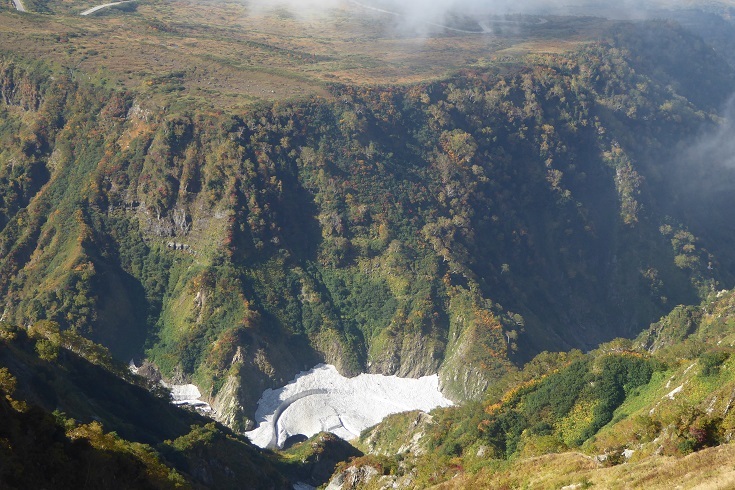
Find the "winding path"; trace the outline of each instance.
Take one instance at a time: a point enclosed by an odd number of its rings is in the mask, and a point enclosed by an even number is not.
[[[138,0],[123,0],[121,1],[113,2],[100,5],[91,8],[84,11],[79,14],[82,16],[87,16],[105,8],[121,4],[133,2]],[[27,12],[25,7],[21,0],[13,0],[13,4],[18,12]]]
[[[137,0],[122,0],[124,1],[119,1],[100,5],[96,6],[84,11],[84,12],[80,13],[81,16],[87,16],[105,8],[121,4],[128,3],[136,1]],[[21,0],[13,0],[18,2]]]
[[[22,0],[13,0],[14,5],[17,11],[20,12],[26,12],[25,6],[23,5]]]

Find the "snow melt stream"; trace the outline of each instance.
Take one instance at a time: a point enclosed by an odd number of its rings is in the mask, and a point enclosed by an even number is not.
[[[353,378],[347,378],[340,375],[334,366],[321,364],[308,371],[300,373],[292,382],[277,390],[267,389],[259,401],[255,417],[258,427],[246,434],[254,444],[266,448],[283,447],[284,443],[290,436],[301,435],[310,437],[322,431],[331,432],[346,440],[358,437],[361,431],[377,423],[390,414],[414,410],[428,411],[437,407],[451,406],[452,402],[439,392],[437,375],[427,376],[417,379],[403,378],[373,374],[362,374]]]

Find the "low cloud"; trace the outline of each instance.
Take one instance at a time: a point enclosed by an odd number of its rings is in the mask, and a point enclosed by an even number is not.
[[[251,0],[247,3],[253,11],[261,11],[286,10],[296,17],[307,18],[316,15],[323,15],[336,8],[352,5],[359,8],[381,11],[385,14],[396,16],[401,24],[421,30],[433,24],[445,25],[449,17],[459,15],[475,16],[480,15],[535,14],[573,14],[596,15],[619,18],[643,18],[651,11],[659,12],[663,9],[674,9],[687,6],[691,7],[691,2],[687,0],[622,0],[618,1],[582,0],[402,0]]]
[[[481,31],[482,27],[478,24],[472,25],[465,22],[457,22],[457,18],[475,18],[482,24],[482,17],[518,13],[532,13],[540,7],[549,3],[535,0],[522,2],[523,7],[519,9],[519,2],[507,0],[303,0],[251,0],[247,3],[251,11],[257,13],[280,11],[286,11],[296,18],[307,19],[326,15],[338,8],[348,7],[358,12],[362,11],[385,15],[400,29],[412,31],[420,35],[426,34],[438,27],[461,31],[470,28],[469,32]]]
[[[723,118],[717,127],[706,132],[690,147],[684,152],[685,160],[691,162],[701,162],[717,166],[723,166],[735,169],[735,96],[730,98],[723,111],[722,110]]]
[[[735,200],[732,191],[735,186],[735,114],[735,96],[720,110],[721,117],[718,121],[706,123],[690,141],[682,141],[669,155],[670,161],[666,164],[669,184],[669,199],[683,211],[695,217],[701,230],[704,224],[717,222],[721,227],[722,209],[731,209]]]

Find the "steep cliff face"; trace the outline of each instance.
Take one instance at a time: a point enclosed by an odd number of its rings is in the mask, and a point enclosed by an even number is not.
[[[404,87],[333,86],[331,98],[254,108],[247,113],[169,112],[131,94],[108,91],[21,61],[3,60],[0,72],[0,286],[6,319],[22,324],[46,317],[104,344],[122,359],[149,357],[167,377],[193,380],[231,426],[245,430],[261,390],[287,382],[296,373],[325,359],[348,375],[364,371],[415,376],[439,372],[445,393],[457,400],[479,397],[492,380],[539,351],[591,346],[619,335],[633,336],[675,304],[695,302],[698,293],[733,278],[718,264],[733,261],[732,251],[718,245],[733,232],[708,233],[703,221],[724,222],[719,208],[706,217],[684,211],[700,196],[676,194],[679,177],[695,175],[673,161],[677,145],[711,123],[733,86],[733,71],[708,48],[674,25],[625,25],[605,35],[608,40],[562,55],[533,55],[522,65],[460,73],[444,82]],[[699,82],[672,67],[673,60],[659,51],[676,51],[677,61],[697,63]],[[702,82],[711,88],[704,96],[695,89]],[[646,43],[654,32],[656,49]]]

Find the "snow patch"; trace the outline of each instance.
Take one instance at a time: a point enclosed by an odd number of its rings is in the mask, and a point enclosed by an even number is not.
[[[168,385],[164,384],[171,392],[171,398],[175,404],[179,404],[185,402],[189,400],[196,400],[200,398],[201,394],[199,390],[196,386],[192,384],[174,385]]]
[[[206,402],[200,400],[202,395],[197,387],[192,384],[169,384],[161,380],[160,384],[170,391],[172,404],[179,406],[182,405],[190,406],[204,413],[209,413],[213,412],[211,406]],[[128,368],[133,374],[138,374],[140,368],[137,366],[132,358],[128,364]]]
[[[183,405],[192,407],[207,413],[212,412],[212,408],[208,403],[201,400],[200,399],[202,395],[197,387],[192,384],[169,384],[161,381],[161,384],[165,387],[170,390],[171,394],[172,403],[179,406]]]
[[[707,414],[711,414],[714,410],[715,403],[717,402],[717,396],[714,396],[711,401],[706,411]]]
[[[582,483],[578,483],[574,484],[570,484],[560,488],[560,490],[576,490],[584,487],[584,484]]]
[[[675,395],[682,391],[684,385],[682,384],[670,392],[666,395],[664,396],[672,400],[676,399],[675,398]]]
[[[347,440],[357,437],[361,431],[380,422],[384,418],[391,414],[414,410],[428,411],[434,408],[451,406],[452,402],[444,397],[438,389],[438,375],[426,376],[418,379],[402,378],[372,374],[362,374],[353,378],[347,378],[340,375],[333,365],[320,364],[308,371],[300,373],[292,382],[277,390],[267,389],[259,401],[255,417],[258,427],[246,434],[254,444],[266,448],[281,447],[290,436],[301,434],[310,437],[322,431],[327,431]]]

